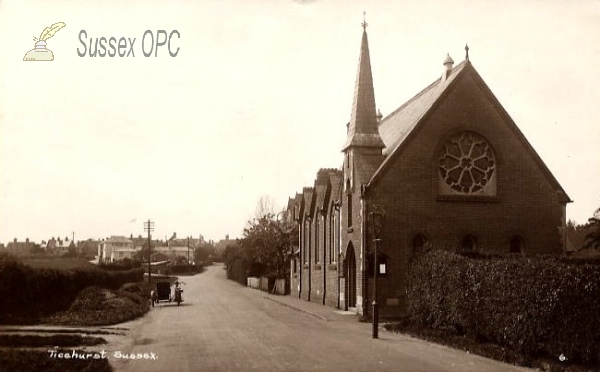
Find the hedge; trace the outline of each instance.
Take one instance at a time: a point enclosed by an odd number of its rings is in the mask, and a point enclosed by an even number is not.
[[[571,361],[589,364],[600,363],[600,266],[580,263],[575,264],[557,257],[527,257],[523,256],[503,257],[471,258],[440,250],[430,250],[414,258],[409,266],[407,294],[407,311],[412,320],[422,325],[456,334],[467,334],[484,341],[490,341],[513,349],[525,355],[558,358],[561,354]]]
[[[51,313],[67,309],[75,298],[79,291],[87,287],[96,285],[112,289],[117,289],[125,283],[142,281],[143,275],[142,269],[109,272],[94,268],[71,269],[67,270],[34,268],[27,266],[13,256],[2,252],[0,256],[0,314],[0,324],[17,323],[29,323],[37,321],[42,317]]]

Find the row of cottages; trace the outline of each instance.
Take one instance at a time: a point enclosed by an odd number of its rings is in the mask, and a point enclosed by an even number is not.
[[[340,306],[340,287],[338,262],[340,262],[340,195],[342,188],[343,173],[336,169],[322,169],[318,172],[314,187],[307,187],[294,198],[289,200],[287,214],[288,221],[292,218],[299,223],[299,245],[293,257],[291,269],[291,293],[307,300],[338,307]]]
[[[366,28],[363,32],[354,96],[346,141],[342,149],[344,160],[341,170],[324,169],[318,172],[314,187],[306,188],[288,202],[288,214],[299,226],[298,248],[291,264],[291,292],[300,298],[346,309],[365,315],[373,298],[373,254],[377,230],[378,285],[377,298],[382,316],[402,315],[406,301],[406,273],[409,260],[427,244],[445,249],[477,252],[534,254],[561,253],[565,248],[566,205],[570,199],[483,80],[469,59],[467,46],[465,60],[455,66],[449,55],[443,63],[443,75],[383,119],[376,109]]]

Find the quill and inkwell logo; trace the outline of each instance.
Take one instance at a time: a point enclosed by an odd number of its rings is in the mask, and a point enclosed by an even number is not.
[[[47,43],[46,41],[53,36],[59,30],[67,25],[63,22],[58,22],[44,29],[39,38],[34,37],[34,41],[36,41],[35,48],[27,52],[22,61],[53,61],[54,57],[52,51],[46,48]]]

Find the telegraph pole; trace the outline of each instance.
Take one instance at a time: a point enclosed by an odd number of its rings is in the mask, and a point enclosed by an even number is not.
[[[148,235],[148,283],[152,282],[151,281],[151,233],[154,229],[154,224],[155,223],[150,220],[146,221],[148,222],[144,222],[144,230],[147,231]]]
[[[190,237],[188,237],[187,240],[187,258],[188,268],[188,272],[191,273],[190,259],[189,255],[190,251]]]

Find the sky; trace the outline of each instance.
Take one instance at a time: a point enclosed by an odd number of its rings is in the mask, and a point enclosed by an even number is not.
[[[567,218],[583,224],[600,205],[600,36],[600,1],[477,1],[463,0],[443,1],[325,0],[97,1],[93,2],[1,0],[0,9],[0,242],[47,239],[75,235],[75,240],[144,233],[143,222],[149,219],[155,223],[154,237],[164,239],[176,232],[178,237],[203,235],[206,240],[240,237],[261,196],[271,199],[277,211],[285,207],[289,196],[312,184],[319,168],[342,166],[342,149],[350,114],[362,31],[363,11],[366,17],[376,102],[384,117],[439,77],[447,53],[458,63],[465,58],[464,45],[469,43],[469,59],[573,201],[567,208]],[[120,39],[133,40],[133,56],[90,57],[88,44],[102,37]],[[52,62],[22,61],[44,28],[60,21],[67,25],[46,41],[55,58]],[[167,44],[156,47],[156,38],[166,39],[170,33],[171,57]]]

